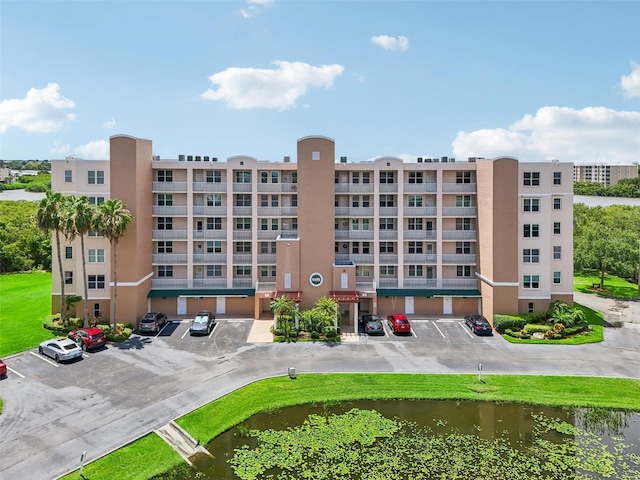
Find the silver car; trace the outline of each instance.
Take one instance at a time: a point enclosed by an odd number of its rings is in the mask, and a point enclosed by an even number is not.
[[[200,311],[195,317],[191,324],[190,329],[190,335],[206,335],[210,334],[213,329],[215,325],[215,316],[209,311]]]
[[[51,357],[57,362],[74,359],[82,356],[83,351],[74,341],[68,338],[61,338],[59,339],[54,339],[45,341],[40,344],[38,348],[39,353]]]

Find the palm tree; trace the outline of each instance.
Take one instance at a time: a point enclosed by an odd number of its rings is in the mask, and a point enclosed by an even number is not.
[[[117,246],[119,241],[125,234],[128,227],[134,220],[132,215],[123,202],[117,199],[110,199],[98,206],[98,212],[95,225],[110,242],[111,246],[113,263],[113,330],[117,330]]]
[[[281,320],[290,319],[295,313],[295,305],[293,301],[288,296],[282,295],[275,299],[270,302],[270,308],[274,315],[274,329],[278,329],[278,319],[283,319]]]
[[[60,315],[64,317],[65,307],[65,281],[62,260],[60,233],[64,231],[64,206],[67,200],[63,193],[50,191],[46,193],[45,198],[41,200],[37,211],[35,215],[35,221],[39,229],[49,232],[53,232],[55,235],[57,256],[60,279],[61,296],[60,299]]]
[[[330,321],[333,320],[335,330],[337,331],[338,325],[337,326],[338,317],[340,313],[339,305],[334,299],[326,297],[321,297],[316,301],[315,306],[315,310],[324,318]]]
[[[70,201],[67,222],[67,231],[66,235],[71,238],[80,237],[81,247],[83,278],[83,287],[84,291],[83,300],[83,319],[85,328],[89,326],[89,316],[87,307],[88,293],[88,280],[86,270],[86,253],[84,240],[87,233],[94,228],[95,219],[97,214],[97,210],[95,206],[91,204],[86,196],[77,197],[73,196]]]

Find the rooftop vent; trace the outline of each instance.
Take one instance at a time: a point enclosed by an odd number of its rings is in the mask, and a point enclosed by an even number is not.
[[[212,157],[211,161],[213,162],[217,162],[218,160],[218,158],[216,157]]]
[[[417,161],[418,163],[422,163],[423,161],[423,157],[417,157]]]
[[[204,156],[203,159],[203,161],[208,162],[210,159],[210,157],[208,156]]]
[[[341,156],[340,159],[340,163],[347,163],[347,157],[345,156]]]
[[[185,155],[179,155],[178,158],[179,161],[185,161]]]
[[[153,161],[160,161],[160,156],[158,155],[153,155],[152,158]]]
[[[427,158],[426,157],[425,162],[430,163],[432,162],[432,158]]]
[[[290,156],[284,156],[284,161],[285,163],[289,163],[290,161]]]
[[[187,161],[193,161],[193,157],[192,155],[188,155],[187,157]]]

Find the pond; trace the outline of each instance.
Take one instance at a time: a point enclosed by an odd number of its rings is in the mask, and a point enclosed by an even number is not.
[[[613,475],[608,478],[640,479],[640,413],[584,409],[576,410],[552,407],[487,402],[384,400],[349,402],[327,405],[302,405],[253,416],[241,425],[222,434],[206,446],[211,456],[200,454],[192,458],[194,468],[170,478],[187,479],[345,478],[354,479],[376,478],[423,479],[440,478],[547,478],[544,474],[531,476],[537,464],[526,459],[533,452],[545,456],[539,463],[544,466],[549,458],[561,457],[569,451],[572,458],[602,457],[598,462],[614,466],[594,468]],[[445,468],[452,468],[443,476],[430,476],[422,466],[418,473],[399,474],[403,469],[417,468],[424,459],[414,458],[414,445],[417,451],[438,453]],[[350,440],[348,444],[331,444],[341,435],[356,437],[373,425],[381,432],[387,427],[410,434],[405,441],[398,441],[398,432],[370,441]],[[482,456],[492,465],[510,457],[516,459],[501,472],[470,474],[480,468]],[[285,448],[283,463],[298,461],[303,462],[284,470],[264,466],[281,448]],[[339,420],[355,412],[365,412],[362,422],[347,425]],[[323,419],[335,419],[336,423],[324,425],[325,431],[319,434],[320,441],[312,439],[311,430],[318,427],[322,430]],[[577,478],[594,479],[608,477],[588,471],[584,476],[556,476],[548,478]],[[562,467],[574,473],[583,471],[571,460],[562,460]],[[344,474],[325,471],[340,465]],[[383,465],[389,462],[389,448],[393,449],[391,467]],[[246,465],[247,458],[263,469]],[[350,445],[358,441],[364,442],[353,450]],[[438,471],[432,458],[433,468],[430,473]],[[292,434],[285,440],[277,437]],[[376,458],[367,460],[365,453]],[[331,466],[318,466],[325,461]],[[300,453],[300,445],[304,445],[305,451]],[[612,457],[605,450],[616,452]],[[457,468],[459,477],[452,473]]]

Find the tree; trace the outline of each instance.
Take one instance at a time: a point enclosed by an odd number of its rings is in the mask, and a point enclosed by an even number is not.
[[[281,295],[279,298],[273,299],[270,303],[270,308],[274,315],[274,329],[278,329],[279,319],[286,323],[295,315],[295,304],[293,300],[285,295]]]
[[[334,300],[330,298],[326,297],[320,297],[316,302],[314,308],[318,314],[322,317],[327,321],[333,321],[334,327],[337,332],[338,324],[338,318],[340,314],[339,308],[339,304]]]
[[[57,257],[60,279],[61,296],[60,301],[60,313],[64,316],[65,307],[65,281],[62,263],[61,244],[60,235],[64,230],[64,214],[66,198],[64,195],[58,192],[47,192],[46,196],[41,201],[35,216],[35,221],[38,227],[43,230],[49,232],[53,232],[55,236]]]
[[[73,196],[70,201],[68,207],[66,227],[67,231],[66,236],[70,238],[80,237],[81,248],[83,285],[83,319],[85,328],[89,326],[89,316],[87,308],[88,292],[88,280],[86,270],[86,253],[84,240],[88,232],[94,228],[97,211],[96,207],[88,202],[88,198],[84,196],[78,197]]]
[[[125,234],[127,229],[134,219],[131,213],[123,202],[117,199],[110,199],[98,206],[98,213],[96,217],[96,226],[110,242],[113,268],[113,324],[113,330],[117,330],[117,246],[119,241]]]

